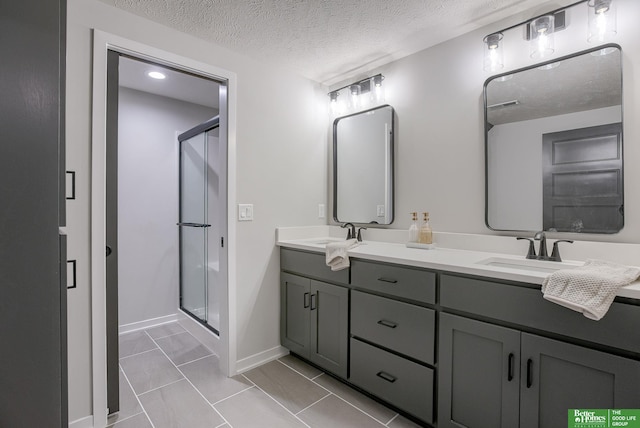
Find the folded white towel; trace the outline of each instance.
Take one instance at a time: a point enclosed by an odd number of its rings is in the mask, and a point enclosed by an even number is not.
[[[343,241],[333,242],[326,244],[326,264],[330,267],[332,271],[336,271],[344,269],[350,266],[348,255],[348,250],[358,245],[358,242],[355,238]]]
[[[599,320],[606,314],[620,287],[629,284],[637,279],[640,275],[640,269],[599,260],[587,260],[583,266],[572,269],[565,269],[554,272],[544,280],[542,287],[543,297],[550,301],[582,313],[585,317],[595,320]]]

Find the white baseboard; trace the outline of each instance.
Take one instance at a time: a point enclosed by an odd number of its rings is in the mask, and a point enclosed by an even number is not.
[[[69,428],[92,428],[94,427],[93,420],[93,416],[89,416],[76,420],[69,423]]]
[[[237,361],[236,365],[237,373],[239,374],[264,364],[282,357],[289,354],[289,350],[281,346],[278,346],[242,359]]]
[[[165,316],[151,319],[123,325],[119,326],[119,334],[122,334],[144,329],[167,323],[174,322],[178,320],[178,314],[172,314]]]

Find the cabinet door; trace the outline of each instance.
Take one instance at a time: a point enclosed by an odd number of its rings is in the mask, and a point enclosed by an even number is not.
[[[520,427],[552,428],[567,426],[567,409],[639,408],[640,404],[640,362],[562,342],[523,333],[522,338],[521,383],[521,406]]]
[[[309,310],[311,301],[310,290],[310,279],[285,273],[281,273],[281,344],[300,356],[309,358],[309,334],[310,330],[309,315]]]
[[[348,341],[349,337],[348,324],[349,298],[349,292],[347,288],[311,280],[310,318],[311,326],[309,360],[343,378],[347,378],[348,356]]]
[[[62,0],[1,0],[0,5],[0,180],[0,357],[0,427],[68,427],[68,421],[66,237],[61,236],[59,227],[65,225],[64,161],[65,157],[64,117],[66,26],[66,1]],[[74,312],[85,314],[80,300]],[[84,357],[87,349],[72,351]]]
[[[494,428],[498,427],[511,428],[518,427],[520,339],[520,332],[510,329],[443,313],[440,316],[439,379],[439,398],[438,427]]]

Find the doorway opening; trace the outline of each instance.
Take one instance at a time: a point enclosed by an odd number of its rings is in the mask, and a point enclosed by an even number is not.
[[[228,285],[226,246],[222,246],[227,235],[227,164],[226,81],[196,74],[115,50],[107,50],[106,170],[106,202],[105,209],[106,231],[106,338],[107,406],[110,414],[119,411],[119,334],[185,319],[178,307],[191,316],[197,315],[195,309],[209,311],[195,318],[217,336],[209,342],[213,352],[221,354],[220,333],[225,334],[220,324],[220,308],[227,303],[224,298]],[[200,159],[185,155],[183,137],[198,129],[201,143]],[[193,212],[198,207],[202,208],[199,220],[204,227],[193,228],[205,233],[191,237],[184,214]],[[199,288],[205,298],[190,310],[183,302],[192,300],[193,290]],[[198,248],[204,257],[193,258],[194,248]],[[215,274],[207,271],[215,265]],[[210,253],[216,260],[207,260]],[[194,282],[200,272],[200,282]],[[198,187],[191,186],[199,179]]]

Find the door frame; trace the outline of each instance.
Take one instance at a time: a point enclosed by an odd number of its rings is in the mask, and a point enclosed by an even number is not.
[[[236,375],[237,348],[236,341],[236,229],[234,208],[236,203],[236,127],[237,77],[235,73],[218,67],[98,30],[93,28],[93,57],[91,161],[91,228],[90,237],[91,259],[91,303],[93,422],[94,426],[106,426],[107,418],[106,327],[106,259],[105,255],[106,235],[106,113],[107,51],[111,50],[206,77],[227,82],[226,89],[221,85],[221,96],[226,98],[227,109],[220,111],[221,121],[227,123],[227,265],[227,287],[222,287],[220,313],[220,369],[229,376]]]

